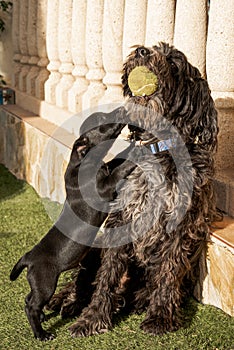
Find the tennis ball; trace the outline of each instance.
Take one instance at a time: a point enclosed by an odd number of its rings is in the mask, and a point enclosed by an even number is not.
[[[151,95],[157,90],[158,82],[157,76],[152,72],[145,66],[136,66],[130,73],[128,77],[128,84],[131,91],[134,95],[138,96]]]

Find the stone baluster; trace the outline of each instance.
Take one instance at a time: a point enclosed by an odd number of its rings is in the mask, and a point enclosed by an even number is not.
[[[157,0],[148,0],[147,13],[146,33],[146,37],[145,42],[146,46],[152,46],[159,43],[161,41],[168,42],[166,43],[173,44],[174,29],[175,13],[176,0],[163,0],[165,1]]]
[[[40,100],[44,100],[44,88],[45,82],[48,78],[49,74],[48,70],[46,69],[48,62],[48,60],[46,48],[46,26],[47,4],[47,0],[38,0],[37,3],[37,50],[39,58],[39,60],[37,64],[39,68],[39,73],[36,79],[35,84],[35,96]]]
[[[59,71],[62,75],[62,77],[56,88],[56,103],[58,107],[64,108],[68,108],[68,90],[72,87],[74,80],[72,74],[73,67],[71,49],[71,41],[72,19],[72,7],[73,1],[69,0],[65,1],[61,0],[59,2],[59,17],[58,40],[58,46],[59,58],[61,62],[61,67],[60,65]]]
[[[14,55],[13,56],[14,66],[14,70],[12,76],[12,86],[18,89],[19,87],[19,74],[21,70],[22,66],[20,62],[22,56],[20,52],[19,37],[20,27],[19,23],[20,19],[19,10],[19,2],[18,0],[14,0],[13,3],[12,24],[12,35],[13,51]]]
[[[82,98],[82,103],[83,109],[88,109],[92,107],[97,106],[99,101],[103,95],[105,90],[105,86],[102,82],[104,75],[102,60],[102,43],[103,21],[104,0],[88,0],[87,5],[87,9],[86,36],[86,59],[87,65],[89,70],[86,77],[89,81],[89,85],[87,90],[84,94]]]
[[[85,76],[88,70],[86,63],[85,52],[86,21],[87,1],[73,0],[72,23],[72,34],[71,47],[72,59],[75,67],[72,71],[72,75],[75,77],[75,81],[72,87],[68,92],[68,107],[70,111],[75,113],[81,111],[82,107],[82,94],[86,91],[88,86],[88,82]]]
[[[234,108],[234,39],[234,26],[233,22],[234,16],[234,1],[227,0],[223,0],[221,4],[219,0],[212,0],[210,3],[207,49],[206,58],[207,56],[207,77],[214,98],[221,98],[219,102],[223,101],[226,108],[230,103],[230,107]]]
[[[47,27],[46,40],[47,50],[49,61],[47,68],[50,73],[49,79],[45,83],[45,98],[46,102],[56,105],[56,100],[55,91],[59,81],[60,81],[61,75],[59,72],[60,63],[58,49],[58,27],[59,5],[59,0],[54,0],[52,1],[48,1],[47,10]]]
[[[37,0],[30,0],[28,4],[28,13],[27,36],[27,41],[28,53],[30,57],[28,63],[30,65],[30,69],[27,75],[26,80],[26,90],[27,94],[34,96],[35,96],[35,80],[38,75],[39,71],[37,64],[39,60],[37,48]]]
[[[174,43],[175,47],[179,49],[185,53],[189,61],[200,70],[201,74],[205,77],[206,51],[207,27],[207,0],[195,0],[189,1],[181,0],[177,0],[176,5],[176,18],[175,22]]]
[[[107,87],[104,95],[99,102],[99,104],[107,104],[111,102],[118,102],[123,100],[123,94],[121,85],[122,65],[123,67],[122,56],[122,42],[123,32],[124,10],[124,0],[114,1],[116,0],[106,0],[104,6],[103,38],[102,46],[103,56],[103,65],[106,72],[103,82]]]
[[[29,58],[28,53],[27,38],[27,34],[28,12],[28,0],[21,0],[19,8],[19,44],[21,56],[20,63],[23,65],[19,74],[19,90],[23,92],[26,92],[26,78],[28,73],[30,69],[30,67],[28,64]]]
[[[147,10],[147,0],[125,0],[124,22],[123,45],[123,59],[125,60],[127,56],[132,50],[132,46],[137,45],[144,45],[145,41],[146,14]]]

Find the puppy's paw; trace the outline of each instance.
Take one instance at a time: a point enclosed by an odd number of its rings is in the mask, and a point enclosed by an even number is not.
[[[69,328],[70,333],[72,337],[83,337],[100,334],[107,333],[110,328],[107,324],[100,322],[93,323],[95,322],[88,322],[84,320],[81,319],[79,320],[71,326]]]

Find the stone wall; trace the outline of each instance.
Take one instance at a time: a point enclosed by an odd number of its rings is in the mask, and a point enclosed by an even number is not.
[[[13,52],[13,46],[11,37],[12,35],[11,29],[12,25],[12,18],[10,13],[4,13],[4,12],[0,10],[0,15],[3,20],[4,20],[5,24],[5,30],[2,32],[0,32],[0,75],[2,75],[3,76],[5,81],[9,84],[11,83],[12,74]]]
[[[65,198],[64,177],[65,170],[69,159],[70,151],[69,145],[73,143],[74,137],[63,130],[63,135],[58,135],[69,142],[65,143],[60,141],[58,137],[54,137],[57,127],[49,122],[44,123],[39,120],[40,118],[27,111],[14,105],[8,107],[0,109],[0,163],[5,164],[11,172],[15,174],[19,179],[24,179],[33,186],[41,197],[45,197],[58,202],[63,203]]]

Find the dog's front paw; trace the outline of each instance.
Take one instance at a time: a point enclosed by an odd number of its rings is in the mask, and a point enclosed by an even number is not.
[[[76,300],[74,301],[68,300],[64,302],[61,308],[60,314],[63,319],[67,318],[74,317],[80,314],[82,310],[82,307],[79,306]]]
[[[55,294],[51,299],[47,305],[45,307],[46,310],[50,311],[54,311],[59,312],[63,303],[63,298],[65,297],[62,297],[62,296],[58,294],[58,295]]]
[[[92,322],[82,319],[79,320],[71,326],[69,328],[70,333],[72,337],[83,337],[100,334],[105,333],[110,329],[110,325],[109,327],[105,322]]]
[[[177,324],[170,325],[168,321],[163,319],[161,320],[157,318],[158,319],[147,319],[142,322],[140,326],[141,329],[145,332],[152,335],[162,335],[168,332],[172,332],[178,330],[178,329],[180,326],[181,325]]]
[[[55,335],[51,333],[44,331],[43,332],[36,336],[34,337],[37,339],[41,341],[49,341],[54,339],[55,337]]]

